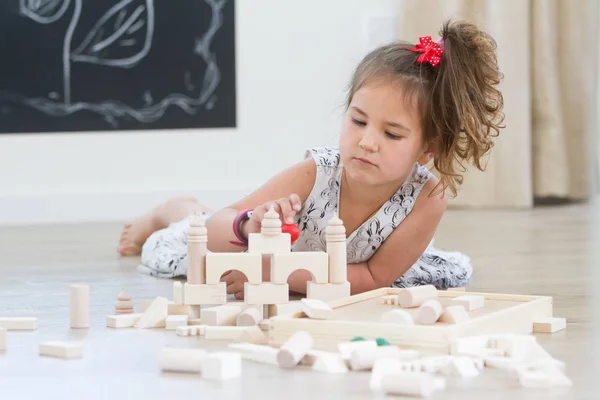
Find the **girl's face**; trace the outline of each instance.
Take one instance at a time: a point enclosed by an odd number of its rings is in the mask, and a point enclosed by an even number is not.
[[[410,102],[405,100],[400,85],[384,82],[375,84],[365,85],[354,94],[343,121],[340,142],[340,156],[348,178],[365,184],[377,186],[392,184],[398,186],[406,179],[415,163],[425,150],[418,112]]]

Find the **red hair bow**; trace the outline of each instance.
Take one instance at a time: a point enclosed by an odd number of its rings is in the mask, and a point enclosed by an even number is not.
[[[431,36],[423,36],[419,38],[420,43],[416,44],[416,46],[408,49],[415,52],[420,52],[424,53],[420,55],[417,60],[418,63],[429,62],[434,68],[440,63],[442,54],[443,54],[443,49],[438,42],[433,42]]]

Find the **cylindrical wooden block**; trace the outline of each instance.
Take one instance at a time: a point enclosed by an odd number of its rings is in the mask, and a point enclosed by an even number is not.
[[[280,367],[285,368],[292,368],[297,365],[313,346],[314,341],[311,335],[304,331],[297,331],[285,342],[281,346],[277,354],[277,361]]]
[[[350,366],[352,370],[371,370],[375,362],[379,359],[401,359],[402,350],[395,346],[380,346],[375,348],[359,347],[352,351],[350,359]]]
[[[158,360],[159,368],[163,371],[181,372],[200,373],[201,371],[203,359],[207,356],[207,351],[202,349],[180,348],[163,348],[159,354]]]
[[[345,283],[347,280],[347,259],[346,236],[346,231],[342,221],[336,214],[330,220],[326,229],[326,248],[329,258],[329,283]]]
[[[389,394],[411,396],[422,397],[426,397],[430,395],[435,391],[439,384],[436,381],[434,376],[428,373],[412,372],[403,372],[399,373],[385,373],[381,378],[381,388],[384,393]]]
[[[436,299],[429,299],[422,304],[419,308],[417,316],[417,324],[423,324],[428,325],[433,324],[438,321],[442,313],[443,308],[440,302]]]
[[[250,307],[248,308],[238,315],[237,320],[237,326],[254,326],[259,324],[263,319],[262,313],[258,309]]]
[[[430,299],[436,299],[438,296],[437,288],[432,285],[422,285],[424,286],[419,286],[407,288],[401,290],[398,295],[398,303],[401,307],[406,308],[418,307],[426,301]]]
[[[70,324],[71,328],[89,328],[90,320],[90,295],[89,286],[84,284],[75,284],[70,286],[70,298],[69,302],[70,306]]]
[[[196,216],[190,224],[187,240],[187,282],[190,284],[202,284],[206,283],[205,278],[205,257],[207,253],[207,231],[204,219],[198,216]]]

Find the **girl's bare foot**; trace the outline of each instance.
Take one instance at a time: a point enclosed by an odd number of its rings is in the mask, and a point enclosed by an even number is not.
[[[143,245],[149,236],[158,229],[155,214],[155,210],[133,220],[132,222],[125,225],[121,233],[118,248],[118,253],[122,256],[128,256],[140,254]]]
[[[210,208],[199,204],[195,198],[191,197],[175,197],[162,204],[153,210],[133,220],[132,222],[125,225],[121,234],[118,247],[119,254],[123,256],[136,255],[140,254],[143,246],[145,242],[151,234],[161,229],[168,227],[171,223],[179,221],[192,213],[201,212],[211,212]]]

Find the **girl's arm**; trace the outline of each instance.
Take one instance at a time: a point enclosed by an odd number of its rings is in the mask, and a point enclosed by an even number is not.
[[[419,258],[423,253],[432,239],[447,205],[447,199],[438,195],[429,196],[430,191],[436,186],[436,179],[432,178],[424,185],[421,196],[419,196],[412,211],[388,237],[376,252],[367,262],[358,264],[347,264],[347,278],[351,285],[351,295],[384,287],[388,287],[408,270]],[[288,280],[290,291],[306,294],[306,282],[311,280],[310,274],[304,270],[299,270],[291,274]]]
[[[268,202],[296,193],[302,204],[309,195],[314,185],[316,174],[316,165],[313,159],[309,158],[288,168],[277,174],[255,191],[239,201],[224,208],[215,213],[208,219],[206,224],[208,232],[208,249],[213,252],[239,252],[245,248],[230,243],[230,241],[238,241],[233,232],[232,226],[234,220],[240,211],[247,209],[253,209]],[[246,224],[245,234],[260,231],[260,226]]]

